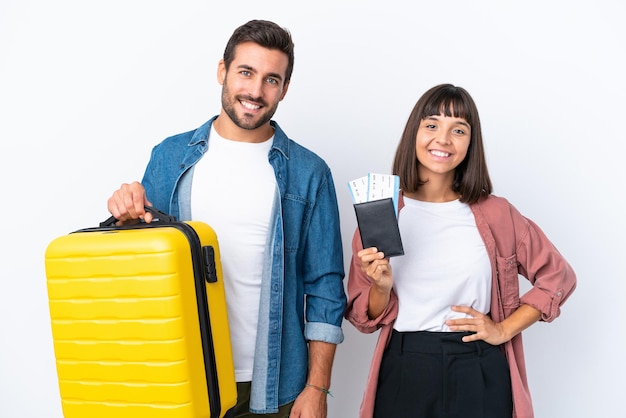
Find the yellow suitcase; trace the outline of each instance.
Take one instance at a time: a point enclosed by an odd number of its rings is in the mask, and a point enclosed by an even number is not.
[[[45,260],[50,313],[60,395],[65,418],[221,418],[230,416],[237,397],[231,346],[217,237],[211,226],[201,222],[179,222],[169,215],[153,210],[156,220],[149,224],[116,227],[114,217],[102,222],[99,227],[82,229],[53,240],[46,249]]]

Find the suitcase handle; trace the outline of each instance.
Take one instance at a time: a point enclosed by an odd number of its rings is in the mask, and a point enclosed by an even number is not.
[[[176,217],[160,211],[150,206],[144,206],[146,212],[150,212],[153,216],[152,222],[176,222]],[[114,226],[119,221],[114,216],[110,216],[109,218],[99,224],[100,227],[109,227]],[[142,219],[141,222],[145,222]]]

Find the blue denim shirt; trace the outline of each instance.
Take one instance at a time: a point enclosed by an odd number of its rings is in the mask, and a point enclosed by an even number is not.
[[[343,342],[342,321],[346,300],[343,283],[344,271],[340,227],[335,188],[329,167],[320,157],[288,138],[276,123],[271,121],[276,133],[267,157],[275,172],[277,187],[266,252],[267,256],[263,272],[259,320],[252,383],[250,410],[255,413],[276,413],[279,406],[293,401],[305,386],[308,370],[308,340],[316,340],[337,344]],[[211,125],[215,117],[197,129],[170,137],[154,147],[142,181],[148,198],[155,208],[168,213],[182,220],[191,220],[191,184],[194,166],[207,150]]]

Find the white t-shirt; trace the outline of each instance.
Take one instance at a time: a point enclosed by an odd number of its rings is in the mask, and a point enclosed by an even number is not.
[[[464,317],[465,314],[453,312],[450,308],[451,304],[470,306],[483,313],[490,312],[491,288],[491,266],[484,243],[479,234],[474,217],[469,206],[457,200],[443,203],[424,202],[404,197],[404,204],[399,217],[399,223],[405,255],[391,258],[391,264],[395,287],[399,300],[399,312],[394,328],[399,331],[450,331],[443,321],[448,319]]]
[[[261,143],[238,142],[220,137],[214,128],[210,134],[208,150],[194,168],[191,197],[191,207],[192,219],[206,222],[215,230],[218,239],[227,303],[236,377],[236,381],[251,381],[254,355],[264,254],[276,184],[274,172],[267,159],[274,137]]]

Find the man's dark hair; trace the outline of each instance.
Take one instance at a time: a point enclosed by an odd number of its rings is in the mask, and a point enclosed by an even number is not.
[[[288,63],[285,76],[285,84],[289,82],[292,74],[294,63],[294,44],[290,32],[286,29],[281,27],[274,22],[262,20],[252,20],[237,28],[233,33],[226,46],[223,58],[226,69],[228,69],[234,58],[236,46],[245,42],[253,42],[263,47],[270,49],[278,50],[286,54],[288,58]]]

